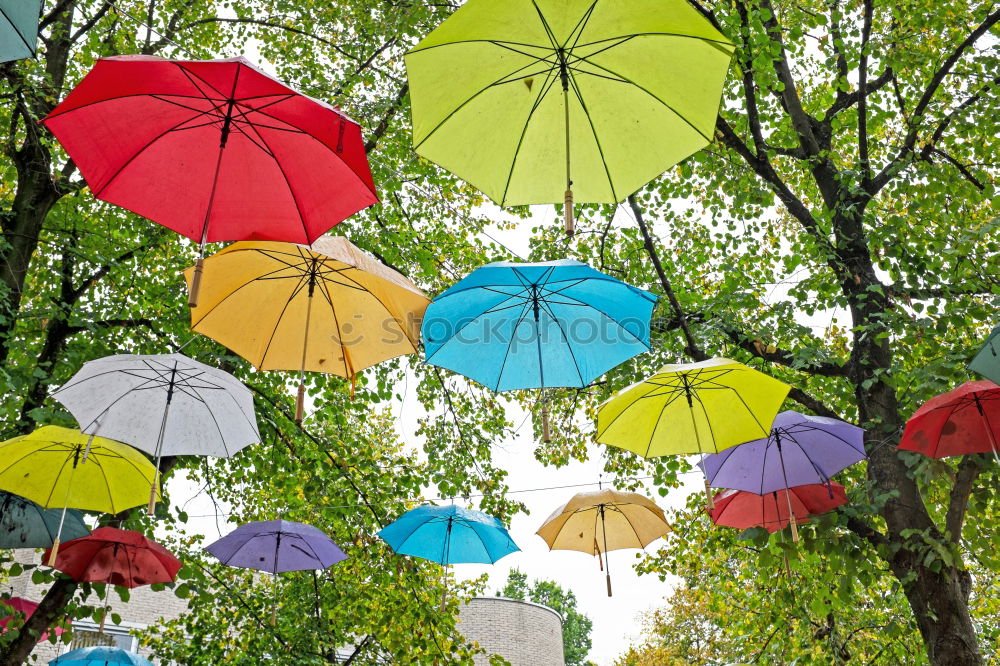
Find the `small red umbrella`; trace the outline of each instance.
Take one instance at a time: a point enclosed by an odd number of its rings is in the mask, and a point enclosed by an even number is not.
[[[990,380],[968,382],[947,393],[934,397],[919,408],[907,422],[898,449],[914,451],[934,458],[977,453],[992,453],[1000,462],[1000,386]]]
[[[137,532],[108,527],[102,527],[92,531],[89,536],[71,540],[61,545],[54,566],[78,582],[106,583],[131,588],[149,584],[173,582],[182,563],[163,546]],[[45,558],[50,556],[47,550]]]
[[[129,55],[101,58],[91,71],[44,120],[76,163],[95,196],[138,213],[199,242],[261,240],[309,244],[343,219],[378,201],[359,126],[334,107],[308,97],[270,77],[243,58],[200,61],[170,60],[152,56]]]
[[[760,526],[773,533],[789,525],[789,503],[792,507],[797,525],[809,521],[813,516],[825,513],[848,502],[844,487],[836,482],[828,484],[809,484],[760,495],[744,491],[730,490],[714,495],[715,508],[708,511],[715,525],[746,529]]]
[[[25,616],[25,621],[31,617],[37,608],[39,604],[21,597],[11,597],[0,600],[15,612],[19,612]],[[12,612],[0,609],[0,633],[6,630],[7,625],[14,616]],[[66,630],[57,626],[54,631],[57,636],[63,634]],[[39,642],[47,640],[48,632],[43,632],[39,638]]]

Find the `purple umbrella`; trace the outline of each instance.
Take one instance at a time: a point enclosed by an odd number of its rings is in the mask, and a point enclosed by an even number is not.
[[[762,495],[801,485],[822,483],[829,485],[832,476],[849,466],[866,458],[862,428],[836,419],[805,415],[792,411],[785,411],[778,414],[773,423],[769,437],[748,442],[705,457],[700,466],[713,487],[741,490]],[[793,523],[793,538],[797,539],[797,531]]]
[[[275,574],[292,571],[313,570],[324,569],[344,560],[347,556],[332,539],[319,529],[305,524],[280,520],[248,522],[204,549],[226,565],[257,570]],[[275,582],[275,603],[272,609],[272,625],[276,620],[277,581]]]
[[[334,541],[319,529],[305,524],[280,520],[248,523],[237,528],[232,532],[204,549],[226,565],[263,571],[274,574],[292,571],[324,569],[343,560],[347,557]]]

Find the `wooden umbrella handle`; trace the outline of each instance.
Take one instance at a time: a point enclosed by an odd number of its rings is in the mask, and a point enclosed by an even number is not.
[[[47,563],[49,567],[55,567],[56,562],[60,544],[60,540],[58,535],[53,541],[50,551],[50,555]]]
[[[574,196],[572,189],[567,189],[564,196],[564,222],[566,237],[572,237],[575,233]]]
[[[299,385],[296,398],[295,419],[296,425],[301,425],[304,415],[305,386],[304,382]]]
[[[198,304],[198,296],[202,279],[204,261],[203,257],[199,257],[196,262],[193,273],[189,295],[188,304],[190,308],[195,308]]]

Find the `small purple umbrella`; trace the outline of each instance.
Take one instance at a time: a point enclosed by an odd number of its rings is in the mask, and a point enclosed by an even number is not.
[[[829,484],[832,476],[849,466],[867,458],[864,447],[864,432],[862,428],[836,419],[805,415],[792,411],[783,411],[775,417],[769,437],[751,441],[708,456],[699,464],[712,487],[742,490],[761,495],[807,484]],[[797,540],[797,532],[793,522],[793,539]]]
[[[204,549],[226,565],[262,571],[274,574],[295,571],[324,569],[344,560],[347,556],[332,539],[319,529],[305,524],[281,520],[251,522],[239,527]],[[276,601],[272,611],[272,624],[275,620]],[[277,597],[277,582],[274,589]]]

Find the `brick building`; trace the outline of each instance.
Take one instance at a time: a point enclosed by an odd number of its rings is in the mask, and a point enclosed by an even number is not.
[[[98,625],[90,621],[82,620],[74,622],[73,641],[69,646],[47,642],[40,643],[32,654],[37,664],[46,664],[52,659],[72,649],[97,645],[114,645],[126,650],[137,651],[144,656],[149,656],[149,651],[138,647],[138,640],[129,633],[132,629],[142,629],[164,618],[172,618],[181,614],[186,608],[186,601],[177,597],[169,590],[154,592],[148,587],[140,587],[132,590],[128,603],[121,601],[117,594],[109,588],[110,605],[103,635],[98,632]],[[11,595],[37,601],[43,597],[48,586],[33,584],[30,572],[26,572],[12,579],[4,586]],[[23,549],[15,551],[15,560],[23,564],[37,564],[41,562],[41,552]],[[121,626],[112,624],[111,613],[118,613],[122,618]]]
[[[565,666],[563,648],[562,617],[553,609],[533,603],[497,597],[472,598],[460,608],[458,629],[467,640],[477,642],[488,654],[475,657],[477,666],[486,666],[489,662],[489,655],[500,655],[513,666]]]

